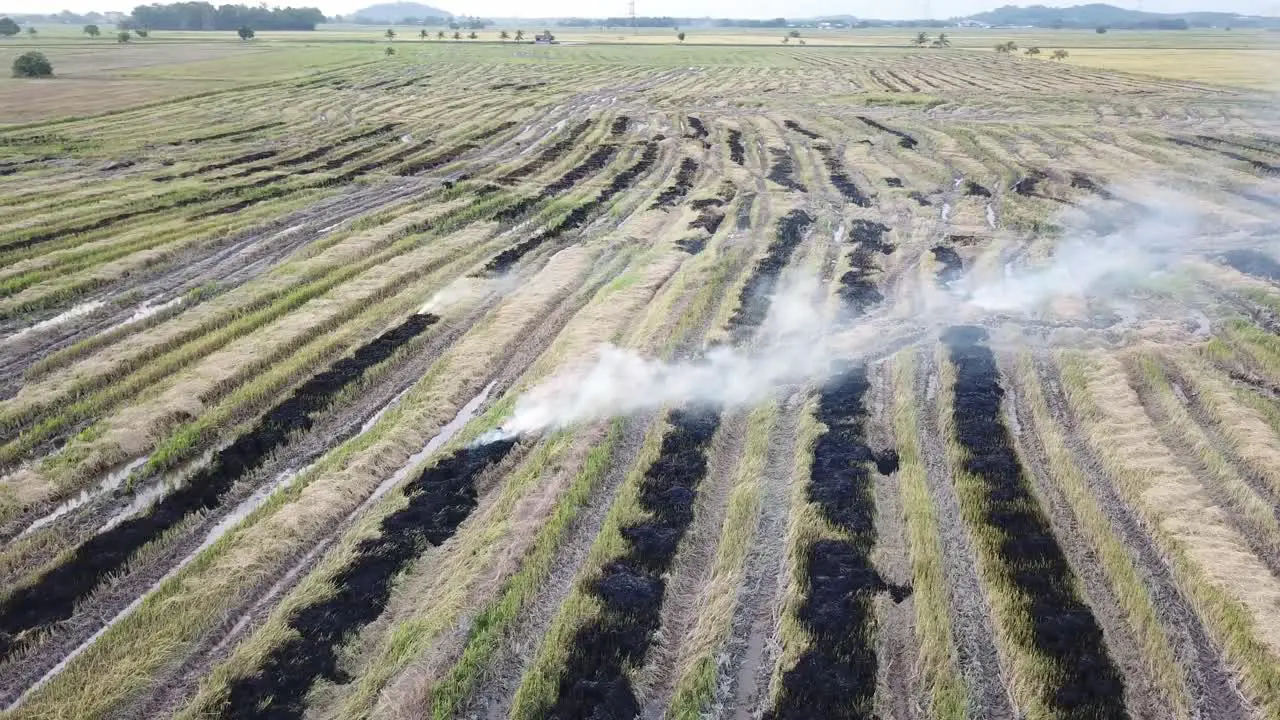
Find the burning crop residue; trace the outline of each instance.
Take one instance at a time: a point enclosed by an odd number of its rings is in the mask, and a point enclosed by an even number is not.
[[[358,543],[354,556],[331,579],[336,592],[297,609],[287,622],[294,635],[273,648],[254,673],[231,682],[220,716],[226,718],[302,717],[306,710],[306,698],[313,684],[322,677],[339,682],[344,676],[339,666],[339,652],[344,641],[383,613],[392,593],[394,578],[422,553],[452,537],[477,504],[476,482],[479,475],[505,458],[516,444],[512,439],[459,449],[443,458],[402,489],[409,504],[382,519],[377,534]]]
[[[942,338],[956,371],[953,419],[957,440],[967,453],[962,468],[974,478],[960,489],[962,512],[977,537],[1000,562],[991,572],[1001,577],[1001,583],[1015,588],[1020,598],[1014,611],[1026,615],[1032,635],[1024,641],[1060,670],[1053,680],[1055,687],[1040,701],[1070,717],[1125,717],[1123,678],[1109,656],[1101,629],[1091,611],[1074,590],[1078,582],[1030,488],[1001,415],[1002,395],[997,365],[983,329],[960,325],[946,331]]]

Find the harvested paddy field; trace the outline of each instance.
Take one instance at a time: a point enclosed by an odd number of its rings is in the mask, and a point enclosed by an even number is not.
[[[0,129],[0,717],[9,718],[1065,718],[1280,718],[1280,134],[1273,96],[1227,87],[964,50],[925,52],[889,48],[398,45],[396,56],[341,46],[341,64],[302,47],[290,77],[235,84],[224,73],[292,50],[195,48],[167,68],[134,49],[116,58],[132,83],[220,67],[215,95]]]

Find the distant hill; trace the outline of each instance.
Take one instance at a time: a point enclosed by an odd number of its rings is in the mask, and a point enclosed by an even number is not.
[[[423,19],[430,18],[451,18],[453,13],[416,2],[394,2],[377,4],[361,9],[354,13],[354,17],[369,23],[397,23],[407,18]]]
[[[1105,4],[1096,3],[1065,8],[1055,8],[1038,5],[1026,7],[1007,6],[970,16],[966,19],[993,25],[1031,26],[1040,27],[1138,29],[1163,29],[1174,30],[1198,27],[1222,27],[1251,28],[1280,26],[1280,19],[1249,16],[1219,12],[1159,13],[1129,10]]]

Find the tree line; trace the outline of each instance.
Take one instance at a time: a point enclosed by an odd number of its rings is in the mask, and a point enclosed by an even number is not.
[[[155,4],[135,7],[133,11],[131,24],[137,27],[165,30],[236,30],[242,27],[251,27],[257,30],[312,30],[326,19],[318,8],[269,8],[265,6],[225,5],[215,6],[206,2],[183,2],[165,5]]]

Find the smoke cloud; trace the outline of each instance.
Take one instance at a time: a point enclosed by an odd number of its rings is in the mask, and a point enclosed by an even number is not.
[[[816,278],[795,275],[785,278],[781,289],[775,296],[753,349],[724,346],[708,350],[701,358],[684,361],[668,361],[644,356],[635,351],[607,344],[599,346],[588,364],[568,369],[521,396],[511,417],[503,426],[481,438],[482,443],[514,436],[564,428],[575,424],[674,405],[708,404],[734,406],[756,404],[785,387],[823,377],[834,357],[828,314],[821,302]]]
[[[1189,209],[1195,203],[1170,193],[1144,188],[1115,191],[1114,198],[1061,216],[1064,232],[1051,260],[1034,267],[1005,266],[1003,278],[982,282],[970,274],[952,284],[953,303],[922,303],[900,290],[884,307],[855,320],[834,316],[822,299],[825,294],[816,278],[786,273],[752,348],[718,347],[696,360],[664,361],[611,345],[602,345],[588,361],[569,368],[520,397],[508,422],[480,439],[481,443],[665,407],[702,404],[733,407],[754,405],[797,384],[818,383],[845,362],[888,354],[949,324],[981,322],[1042,313],[1059,297],[1082,297],[1099,302],[1128,303],[1153,273],[1173,267],[1183,258],[1220,252],[1224,236],[1205,232],[1206,218]],[[1191,314],[1189,310],[1174,307],[1165,312]]]
[[[1066,226],[1063,240],[1057,244],[1053,258],[1045,267],[1016,269],[1007,266],[1004,279],[978,284],[970,275],[957,284],[957,290],[967,291],[967,301],[981,310],[1019,314],[1039,311],[1058,297],[1087,297],[1098,299],[1129,292],[1153,274],[1170,266],[1201,245],[1203,218],[1187,208],[1192,206],[1169,193],[1148,188],[1117,191],[1115,196],[1125,198],[1118,206],[1114,203],[1096,206],[1087,212],[1063,215]]]
[[[494,278],[461,277],[451,282],[435,294],[419,310],[419,314],[428,314],[441,315],[455,308],[471,305],[490,295],[505,295],[516,288],[516,278],[508,274]]]

